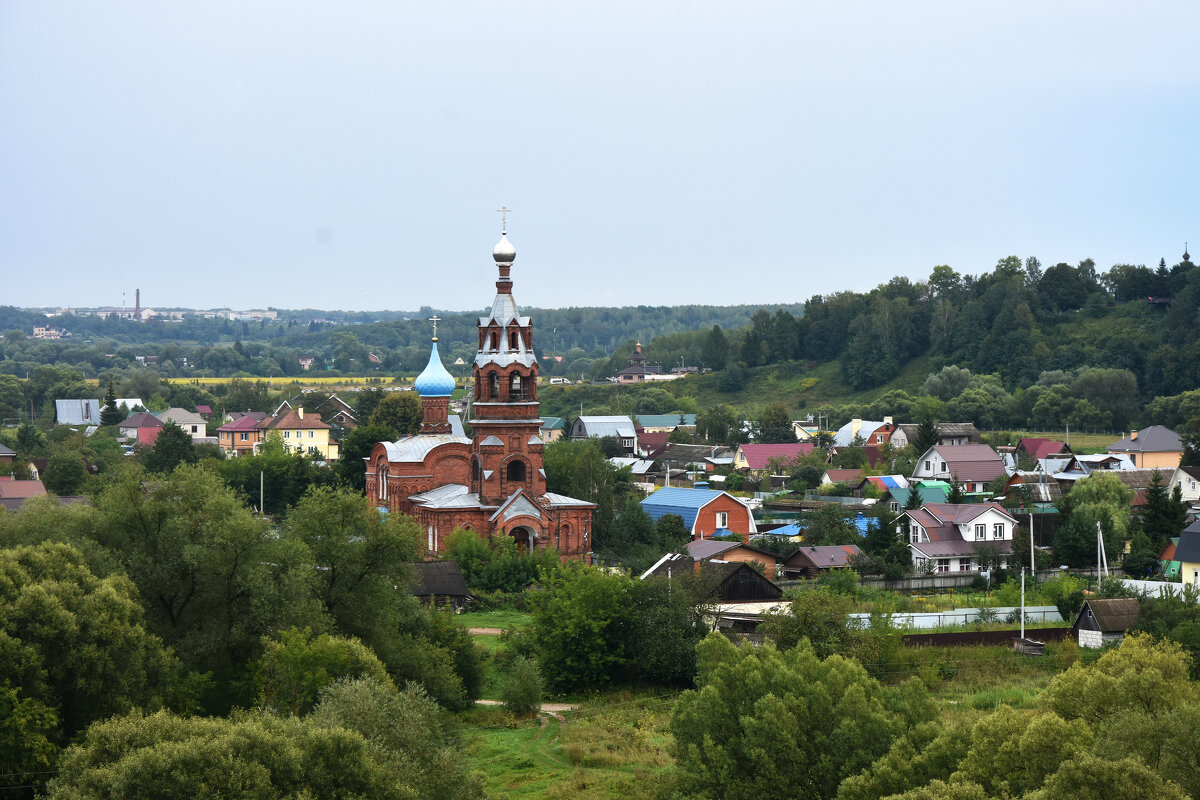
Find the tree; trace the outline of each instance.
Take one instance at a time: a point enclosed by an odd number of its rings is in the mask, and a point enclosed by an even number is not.
[[[719,325],[715,325],[705,337],[702,349],[702,360],[705,366],[717,371],[725,369],[729,358],[729,345],[727,339]]]
[[[148,471],[163,474],[171,473],[179,464],[194,464],[199,460],[191,435],[175,424],[167,423],[160,430],[153,446],[142,457],[143,464]]]
[[[733,408],[727,405],[717,404],[706,409],[697,416],[696,425],[696,432],[711,444],[719,444],[732,445],[742,441],[741,424]]]
[[[907,510],[918,510],[923,504],[923,502],[917,485],[917,481],[914,480],[910,485],[904,508]]]
[[[970,737],[957,727],[943,729],[937,722],[926,722],[916,726],[903,737],[896,739],[887,755],[859,774],[847,778],[838,789],[837,800],[876,800],[923,787],[928,784],[948,780],[967,751]],[[946,800],[946,794],[936,794],[937,800]],[[985,797],[980,787],[978,797]]]
[[[1084,752],[1076,759],[1063,763],[1060,769],[1049,778],[1042,789],[1025,795],[1028,800],[1142,800],[1149,797],[1158,800],[1184,800],[1188,797],[1177,784],[1165,781],[1142,762],[1134,758],[1106,759]]]
[[[1157,469],[1152,472],[1150,483],[1146,490],[1145,501],[1141,514],[1142,529],[1149,540],[1160,552],[1169,539],[1179,534],[1187,524],[1187,506],[1174,498],[1163,482],[1163,477]]]
[[[1153,715],[1163,715],[1179,704],[1197,702],[1200,698],[1200,689],[1189,677],[1189,657],[1177,643],[1158,640],[1147,634],[1129,633],[1119,647],[1108,651],[1094,665],[1075,664],[1055,677],[1039,698],[1040,705],[1067,720],[1081,719],[1094,724],[1125,708]]]
[[[609,573],[577,563],[572,563],[547,576],[543,590],[533,598],[532,639],[542,673],[549,687],[557,691],[589,690],[609,685],[624,666],[626,656],[624,632],[631,613],[632,587],[628,577]]]
[[[391,392],[378,403],[370,419],[371,425],[380,425],[390,430],[396,431],[398,435],[417,434],[423,415],[420,399],[415,392]]]
[[[543,691],[541,675],[535,660],[519,656],[510,664],[508,673],[505,677],[500,690],[501,699],[506,708],[517,716],[528,716],[540,709]]]
[[[914,454],[918,457],[926,453],[931,448],[938,444],[940,436],[938,429],[931,416],[924,416],[920,422],[912,444]]]
[[[108,388],[105,398],[105,402],[101,411],[100,420],[102,426],[111,426],[119,424],[127,417],[127,413],[118,408],[116,401],[116,397],[112,381],[109,381]]]
[[[672,751],[676,759],[676,779],[682,792],[723,800],[797,798],[802,800],[834,797],[841,780],[858,773],[888,752],[894,739],[912,725],[931,717],[930,707],[911,686],[886,690],[856,662],[836,655],[821,661],[807,643],[783,653],[770,644],[736,647],[719,634],[711,634],[698,645],[698,689],[681,694],[671,715]],[[907,692],[908,702],[898,701]]]
[[[758,424],[758,441],[768,443],[784,443],[795,442],[796,438],[787,409],[778,404],[772,404],[764,410]]]
[[[471,763],[454,737],[444,711],[418,686],[410,685],[398,693],[393,687],[368,679],[335,682],[323,691],[318,705],[310,719],[313,724],[346,728],[362,736],[371,746],[372,751],[382,757],[406,797],[433,800],[472,800],[485,796],[479,775],[473,772]]]
[[[952,475],[950,483],[950,491],[947,497],[947,503],[952,504],[961,504],[965,502],[965,496],[962,489],[962,486],[956,475]]]
[[[264,651],[253,667],[254,680],[262,706],[283,714],[298,716],[308,713],[315,705],[319,694],[326,686],[340,679],[368,678],[392,687],[386,668],[374,653],[357,639],[324,634],[314,637],[310,628],[300,630],[294,627],[280,632],[277,636],[264,638]]]
[[[239,800],[246,798],[370,797],[390,800],[421,796],[416,787],[402,783],[401,758],[394,764],[382,747],[372,747],[362,735],[338,726],[298,720],[282,720],[266,715],[250,715],[234,718],[179,717],[162,711],[148,716],[138,712],[93,725],[79,743],[66,751],[59,763],[59,774],[49,785],[49,797],[58,800],[100,800],[117,796],[129,800],[151,800],[167,796]]]
[[[218,681],[232,681],[261,650],[263,636],[292,625],[320,624],[320,609],[313,604],[308,591],[314,574],[310,553],[300,544],[271,532],[265,522],[252,514],[216,475],[198,467],[183,465],[167,476],[150,476],[132,470],[96,497],[100,518],[94,537],[118,558],[146,601],[147,626],[173,647],[186,666],[197,671],[212,671]]]
[[[87,476],[87,471],[81,456],[76,452],[59,449],[51,457],[42,478],[47,491],[60,496],[66,496],[77,495]]]
[[[1081,720],[1067,721],[1050,711],[1033,717],[1002,705],[998,710],[977,722],[971,730],[969,750],[961,761],[953,777],[955,782],[969,782],[982,786],[990,797],[1018,797],[1038,788],[1064,764],[1080,757],[1089,750],[1093,739],[1093,731]]]
[[[0,550],[0,668],[0,686],[18,690],[20,695],[7,694],[7,699],[36,737],[37,732],[60,744],[95,720],[139,706],[152,707],[161,704],[177,665],[159,638],[148,633],[142,623],[141,599],[131,581],[121,576],[96,577],[87,566],[81,553],[68,545],[51,543]],[[33,742],[35,752],[44,752],[44,746]],[[58,727],[52,728],[51,719],[57,717]]]
[[[597,504],[592,526],[593,540],[606,537],[612,525],[617,508],[633,490],[631,472],[627,469],[619,469],[605,458],[594,441],[572,441],[563,439],[549,444],[544,448],[543,458],[548,490]]]

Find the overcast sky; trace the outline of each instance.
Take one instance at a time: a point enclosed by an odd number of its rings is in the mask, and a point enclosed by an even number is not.
[[[1200,6],[1193,2],[841,2],[543,2],[86,2],[0,0],[0,305],[118,305],[140,286],[145,306],[356,309],[481,308],[491,300],[500,204],[509,205],[516,299],[524,306],[790,302],[845,289],[866,290],[898,273],[922,280],[937,263],[979,274],[1005,255],[1038,256],[1045,265],[1091,257],[1099,264],[1177,262],[1187,239],[1200,249],[1198,130]]]

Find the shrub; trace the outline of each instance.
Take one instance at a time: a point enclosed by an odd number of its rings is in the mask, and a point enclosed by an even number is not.
[[[518,716],[530,715],[539,709],[543,693],[542,678],[536,662],[532,659],[519,656],[513,660],[509,672],[504,681],[500,691],[501,699],[507,709]]]

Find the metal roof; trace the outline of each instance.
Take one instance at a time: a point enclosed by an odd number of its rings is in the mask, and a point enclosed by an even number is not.
[[[383,442],[389,462],[409,463],[422,462],[428,453],[437,446],[444,444],[470,444],[471,440],[467,437],[450,434],[418,434],[402,438],[394,442]]]
[[[1176,546],[1174,560],[1182,562],[1200,563],[1200,520],[1184,530],[1179,537],[1179,541]]]
[[[1101,599],[1088,599],[1076,617],[1073,627],[1079,627],[1080,621],[1086,619],[1088,614],[1095,620],[1101,632],[1124,632],[1135,624],[1140,612],[1140,604],[1136,598],[1115,598]]]
[[[55,399],[56,419],[58,424],[72,425],[99,424],[102,407],[101,401],[97,399]]]
[[[676,427],[682,425],[690,426],[696,424],[696,414],[640,414],[635,415],[637,423],[644,427]]]
[[[611,436],[621,438],[636,438],[636,432],[632,420],[627,416],[582,416],[577,419],[576,423],[587,437],[606,437]]]
[[[688,531],[694,532],[695,522],[700,509],[717,498],[724,495],[745,506],[750,517],[750,533],[756,533],[751,510],[742,500],[721,490],[692,489],[672,487],[660,489],[642,500],[641,505],[650,517],[656,521],[667,514],[676,514],[683,518],[685,527]]]
[[[1007,540],[980,542],[967,541],[959,539],[957,540],[913,543],[909,545],[926,557],[949,557],[969,555],[975,555],[977,551],[977,545],[985,544],[1003,554],[1012,553],[1012,542]]]
[[[1130,436],[1106,447],[1109,452],[1174,452],[1183,450],[1181,439],[1175,431],[1160,425],[1153,425],[1136,432],[1136,438]]]

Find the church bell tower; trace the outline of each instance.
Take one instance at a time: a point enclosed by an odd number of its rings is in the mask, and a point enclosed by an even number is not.
[[[474,384],[471,459],[471,489],[487,504],[499,504],[522,488],[537,498],[546,491],[537,389],[538,364],[533,351],[531,319],[520,315],[512,295],[511,271],[516,252],[507,238],[506,215],[509,209],[502,208],[503,220],[501,239],[492,252],[499,272],[492,308],[478,323],[478,348],[473,364]]]

